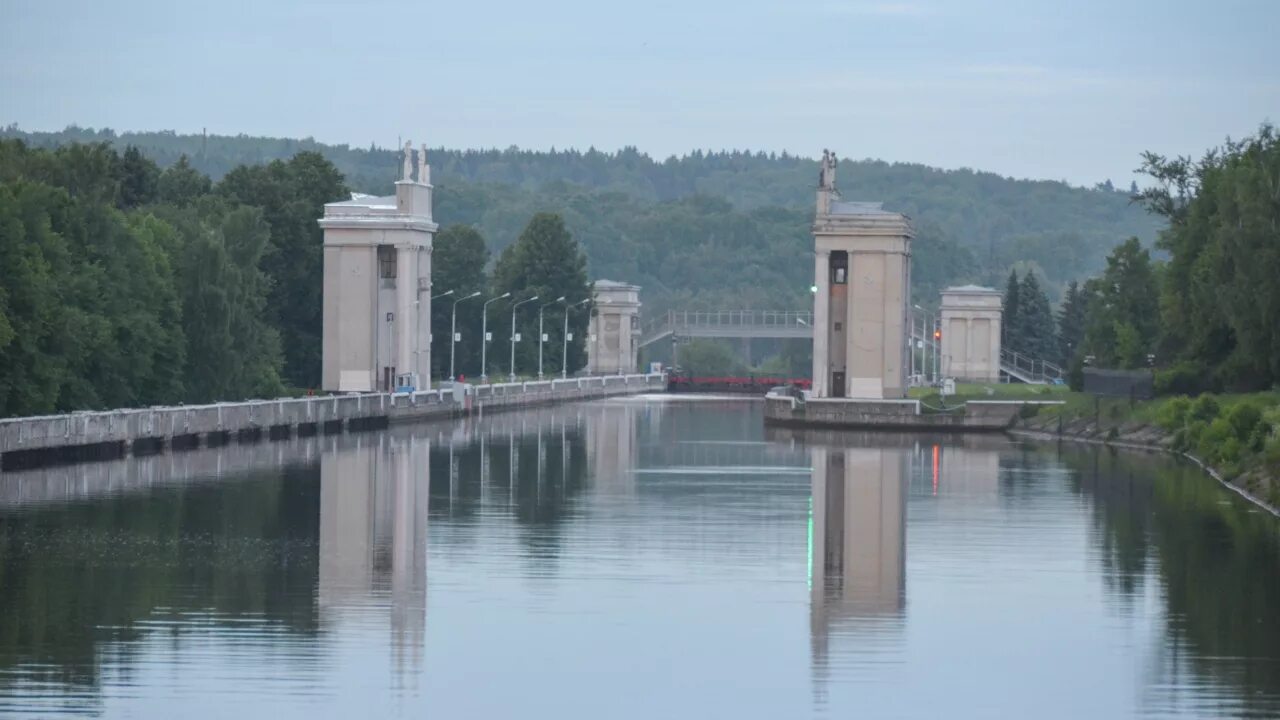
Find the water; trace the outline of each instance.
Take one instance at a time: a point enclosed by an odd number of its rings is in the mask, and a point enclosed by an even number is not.
[[[1276,523],[1191,469],[1157,457],[975,437],[934,437],[764,430],[757,402],[628,399],[495,416],[465,425],[433,425],[6,474],[0,478],[0,716],[34,717],[71,713],[118,717],[589,717],[593,718],[998,717],[1073,718],[1280,716],[1280,542]]]

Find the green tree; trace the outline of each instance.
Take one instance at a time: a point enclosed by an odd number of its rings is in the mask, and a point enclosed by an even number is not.
[[[546,304],[561,296],[570,305],[592,297],[586,270],[586,257],[559,215],[542,212],[534,215],[517,240],[503,251],[495,264],[493,280],[495,293],[511,292],[514,300],[535,296],[541,299],[529,305]],[[524,340],[517,348],[517,365],[523,373],[535,370],[537,365],[537,315],[526,304],[518,315],[517,330]],[[570,313],[569,331],[574,337],[569,344],[568,371],[573,372],[585,365],[585,333],[588,322],[587,313]],[[559,371],[561,362],[557,350],[561,345],[563,322],[550,322],[545,329],[549,337],[544,364],[547,371]]]
[[[484,238],[473,226],[454,225],[446,228],[434,238],[432,256],[432,296],[452,291],[452,296],[441,298],[432,304],[432,363],[435,376],[444,377],[449,373],[450,333],[453,304],[457,299],[486,290],[488,282],[485,272],[490,256]],[[485,297],[479,297],[462,303],[457,308],[457,327],[464,340],[455,347],[455,373],[464,374],[480,369],[482,312]],[[491,333],[499,324],[500,312],[494,309],[498,302],[489,308],[494,322],[489,326]],[[504,343],[493,343],[490,348],[489,360],[492,369],[498,359],[496,349]],[[493,332],[495,339],[502,334]]]
[[[187,157],[183,154],[173,166],[167,168],[161,173],[157,182],[157,194],[160,201],[175,206],[188,206],[211,190],[211,182],[209,178],[192,167]]]
[[[744,369],[742,361],[726,343],[714,340],[696,339],[679,347],[677,363],[682,373],[689,376],[700,377],[721,377],[739,375]]]
[[[1083,340],[1086,316],[1085,299],[1077,282],[1073,280],[1069,284],[1057,316],[1058,363],[1064,368],[1069,366],[1075,358]]]
[[[153,202],[157,198],[160,170],[155,163],[142,155],[141,151],[134,145],[129,145],[121,157],[120,168],[120,206],[124,208],[133,208]]]
[[[1176,359],[1202,364],[1212,370],[1207,383],[1242,390],[1266,388],[1280,381],[1280,284],[1274,280],[1280,272],[1280,195],[1275,192],[1280,171],[1280,137],[1271,125],[1263,125],[1255,136],[1209,151],[1198,163],[1186,158],[1167,159],[1154,153],[1145,153],[1143,170],[1157,182],[1139,196],[1151,212],[1166,219],[1170,226],[1161,234],[1158,245],[1170,255],[1161,285],[1162,349]]]
[[[1155,271],[1148,252],[1135,237],[1116,247],[1107,259],[1107,268],[1101,277],[1086,282],[1084,293],[1087,299],[1084,351],[1095,357],[1101,366],[1131,368],[1146,366],[1147,355],[1154,347],[1158,331],[1158,297]]]
[[[1022,325],[1020,301],[1020,295],[1021,285],[1015,271],[1011,269],[1006,285],[1003,301],[1002,328],[1002,348],[1018,351],[1024,343],[1021,335]]]
[[[286,161],[277,160],[266,165],[240,166],[228,173],[217,186],[217,193],[239,204],[260,208],[269,229],[269,243],[262,256],[261,267],[269,281],[267,317],[281,338],[285,356],[284,378],[288,385],[299,388],[317,387],[320,383],[321,357],[323,262],[323,233],[316,220],[323,215],[323,205],[348,196],[342,176],[330,162],[316,152],[301,152]]]
[[[1057,357],[1056,334],[1056,326],[1047,295],[1042,289],[1035,273],[1027,272],[1023,278],[1018,293],[1017,339],[1019,344],[1014,346],[1015,350],[1038,359],[1051,359]]]

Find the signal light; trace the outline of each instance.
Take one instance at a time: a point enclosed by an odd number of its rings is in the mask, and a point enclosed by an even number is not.
[[[934,339],[937,340],[941,338],[941,331],[939,330],[935,330],[934,333]]]

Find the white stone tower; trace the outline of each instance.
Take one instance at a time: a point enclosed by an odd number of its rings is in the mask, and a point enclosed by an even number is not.
[[[635,372],[638,359],[636,337],[639,331],[640,286],[608,280],[598,280],[593,285],[595,295],[594,312],[589,322],[588,353],[587,373],[592,374],[611,374]]]
[[[910,281],[910,254],[913,231],[908,217],[881,209],[880,203],[842,202],[835,186],[836,159],[833,153],[824,151],[817,195],[816,215],[813,230],[815,241],[815,262],[814,333],[812,395],[819,398],[842,397],[873,399],[902,398],[906,394],[907,322]]]
[[[941,368],[944,375],[960,379],[993,383],[999,381],[1001,346],[1002,294],[995,289],[971,285],[943,289],[941,296]]]
[[[324,231],[322,388],[327,391],[387,391],[394,388],[397,374],[416,373],[420,385],[430,381],[430,328],[431,252],[436,225],[432,218],[432,192],[424,146],[418,161],[418,180],[412,179],[413,149],[406,142],[402,179],[396,182],[396,195],[382,197],[354,194],[350,200],[327,204],[320,224]]]

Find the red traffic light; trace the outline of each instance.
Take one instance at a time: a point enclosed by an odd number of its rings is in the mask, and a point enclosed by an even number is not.
[[[939,330],[935,330],[934,333],[934,338],[936,339],[940,339],[941,337],[941,331]]]

